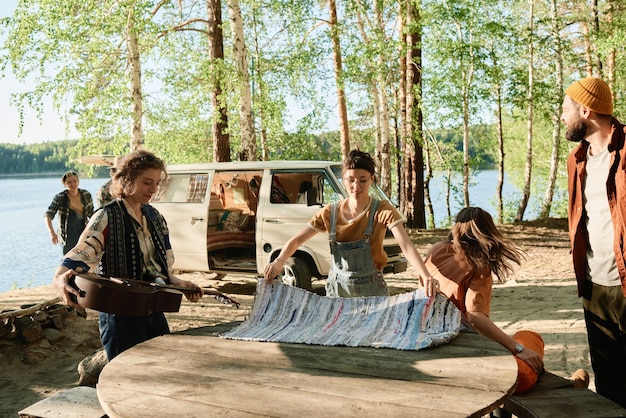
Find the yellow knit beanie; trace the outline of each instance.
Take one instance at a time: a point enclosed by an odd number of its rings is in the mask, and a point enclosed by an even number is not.
[[[594,77],[588,77],[573,83],[568,87],[565,93],[573,100],[583,106],[599,114],[611,115],[613,112],[613,107],[612,94],[609,86],[602,79]]]

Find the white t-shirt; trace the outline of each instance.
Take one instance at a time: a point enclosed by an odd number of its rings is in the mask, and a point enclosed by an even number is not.
[[[613,225],[607,196],[606,185],[610,167],[611,155],[606,147],[601,153],[592,156],[587,151],[587,160],[583,193],[583,198],[587,216],[586,222],[589,239],[589,248],[587,252],[588,268],[587,277],[594,283],[606,286],[613,286],[620,285],[620,281],[615,260],[615,254],[613,249],[614,235]]]

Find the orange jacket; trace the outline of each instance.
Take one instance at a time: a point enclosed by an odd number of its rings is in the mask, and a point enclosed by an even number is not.
[[[606,186],[610,210],[614,228],[614,241],[613,245],[623,293],[626,297],[626,148],[624,147],[626,127],[614,118],[612,138],[608,148],[611,155],[611,167]],[[584,140],[569,155],[567,161],[569,199],[568,204],[568,219],[571,250],[575,274],[578,285],[578,295],[581,296],[587,279],[587,240],[586,218],[583,200],[583,183],[585,171],[587,150],[590,144]]]

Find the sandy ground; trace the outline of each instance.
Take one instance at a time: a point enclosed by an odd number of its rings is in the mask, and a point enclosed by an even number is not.
[[[589,359],[581,302],[577,297],[569,249],[566,220],[553,220],[502,226],[503,232],[525,250],[527,259],[506,284],[494,285],[491,317],[503,330],[511,335],[521,329],[535,330],[543,336],[546,345],[544,358],[546,369],[560,376],[568,377],[579,368],[586,369],[592,377],[590,386],[593,390],[593,376]],[[45,342],[32,343],[38,347],[30,347],[25,343],[0,341],[0,417],[16,417],[21,409],[61,390],[74,387],[78,381],[77,363],[100,348],[96,321],[97,313],[89,310],[87,320],[80,318],[67,319],[63,339],[51,346]],[[245,319],[251,307],[256,281],[255,277],[229,275],[218,281],[202,273],[188,273],[183,276],[203,286],[210,285],[242,302],[239,309],[222,303],[211,297],[205,297],[197,305],[184,300],[179,313],[167,314],[172,332],[212,326],[226,327]],[[23,304],[38,303],[57,297],[51,286],[0,292],[0,310],[17,309]],[[392,294],[413,290],[418,286],[414,271],[410,269],[404,273],[386,278]],[[411,237],[423,255],[431,244],[446,237],[447,230],[430,230],[411,232]],[[46,353],[45,359],[36,365],[25,365],[20,359],[25,349],[40,348]],[[323,292],[323,281],[314,283],[314,291]]]

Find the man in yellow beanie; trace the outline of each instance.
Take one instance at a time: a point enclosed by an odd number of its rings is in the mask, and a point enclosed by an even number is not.
[[[624,145],[625,134],[624,125],[612,117],[613,103],[611,88],[601,79],[589,77],[573,83],[566,91],[561,118],[566,127],[566,139],[580,143],[570,154],[567,161],[569,198],[568,207],[568,218],[574,269],[578,285],[578,297],[583,296],[583,307],[592,364],[595,376],[596,392],[626,408],[626,149]]]

